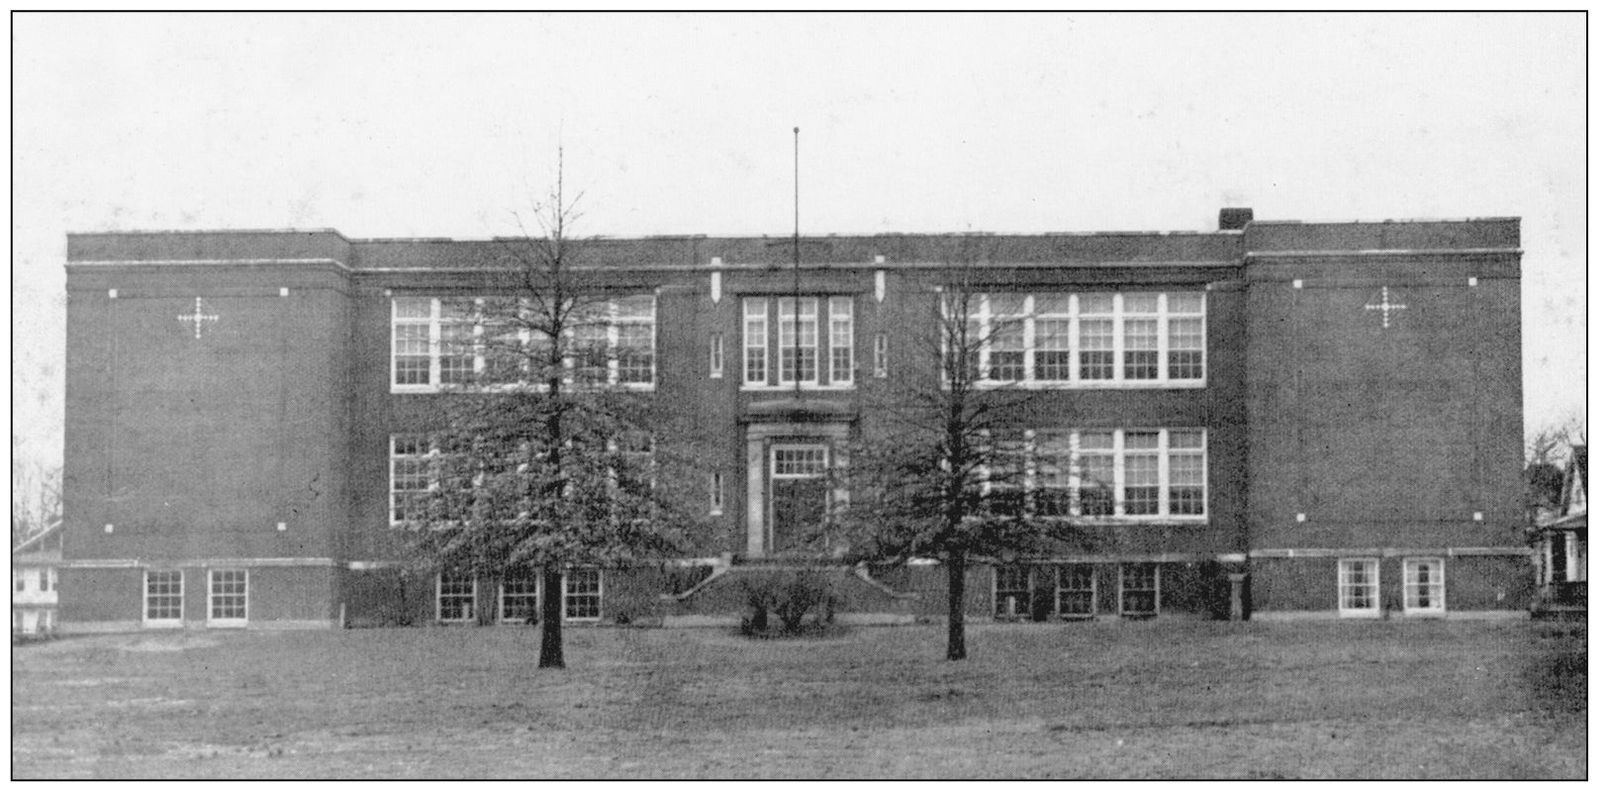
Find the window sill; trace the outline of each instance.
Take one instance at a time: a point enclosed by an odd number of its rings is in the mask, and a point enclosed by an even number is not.
[[[740,391],[751,392],[789,392],[796,389],[795,384],[759,385],[746,383],[740,386]],[[813,384],[802,384],[797,388],[802,391],[852,391],[856,388],[854,382],[829,385]]]
[[[183,629],[183,620],[147,620],[142,623],[142,627],[146,629]]]
[[[504,384],[480,386],[460,385],[391,385],[390,394],[488,394],[541,391],[545,385],[538,383]],[[653,392],[657,386],[652,383],[628,383],[626,384],[608,384],[578,388],[572,385],[565,385],[561,388],[563,392],[571,394],[581,392],[617,392],[621,391],[638,392]]]
[[[976,386],[981,389],[1068,390],[1118,390],[1141,389],[1203,389],[1207,386],[1204,379],[1180,380],[1044,381],[1004,381],[982,380],[976,382]]]
[[[243,629],[247,627],[247,621],[243,619],[239,620],[208,620],[205,626],[210,629]]]

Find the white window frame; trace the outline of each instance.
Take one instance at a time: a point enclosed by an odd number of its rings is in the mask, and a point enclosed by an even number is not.
[[[142,578],[142,625],[147,628],[182,628],[185,606],[185,574],[182,569],[168,568],[146,568]],[[164,597],[178,597],[177,616],[170,618],[156,618],[151,616],[151,576],[155,574],[176,574],[178,579],[178,593],[165,594]]]
[[[1434,616],[1446,614],[1446,570],[1443,558],[1427,557],[1412,557],[1403,559],[1402,564],[1403,610],[1406,616]],[[1434,591],[1434,602],[1429,606],[1410,605],[1416,602],[1415,588],[1421,585],[1411,576],[1411,566],[1423,563],[1434,569],[1434,579],[1426,584]]]
[[[471,380],[476,379],[487,371],[486,343],[482,340],[487,324],[480,314],[489,297],[394,296],[391,300],[390,364],[389,371],[390,391],[395,394],[433,393],[464,386],[458,383],[447,384],[443,380],[443,326],[449,324],[470,324],[473,341]],[[610,352],[604,385],[634,391],[653,391],[658,377],[658,295],[653,293],[634,293],[596,297],[596,306],[601,311],[605,342]],[[397,382],[398,356],[398,328],[426,326],[428,363],[426,382],[402,384]],[[650,360],[647,382],[620,382],[620,352],[624,349],[622,327],[629,326],[648,326],[648,354]],[[469,319],[451,318],[443,311],[443,302],[462,301],[475,303],[476,316]],[[399,315],[399,305],[404,302],[421,302],[429,300],[429,316],[405,317]],[[627,299],[648,299],[649,309],[648,316],[626,315],[621,304]],[[480,385],[478,389],[502,389],[538,386],[540,382],[523,380],[516,382],[499,382]],[[576,384],[568,373],[574,366],[574,359],[567,359],[565,385],[572,388]],[[530,343],[533,331],[521,328],[517,333],[521,344]]]
[[[1022,387],[1038,389],[1177,388],[1206,387],[1207,356],[1206,339],[1206,291],[1169,291],[1144,291],[980,294],[974,297],[969,317],[982,332],[977,360],[977,382],[980,387]],[[1022,301],[1023,311],[1010,313],[1011,319],[1022,323],[1022,348],[1013,352],[1024,354],[1023,379],[999,380],[991,379],[991,334],[1000,318],[992,301]],[[1036,323],[1041,320],[1066,322],[1069,332],[1061,345],[1068,355],[1068,378],[1041,380],[1035,375],[1041,337]],[[1156,361],[1156,378],[1130,378],[1125,370],[1126,338],[1126,321],[1152,321],[1155,343]],[[1081,320],[1105,322],[1109,331],[1101,336],[1110,338],[1112,357],[1112,376],[1108,378],[1082,378],[1080,359],[1082,332]],[[1173,378],[1170,374],[1170,353],[1176,351],[1201,353],[1201,376]],[[1176,338],[1192,334],[1172,332],[1175,322],[1198,321],[1195,348],[1173,348]],[[1111,312],[1083,313],[1081,299],[1086,296],[1112,300]],[[1154,299],[1156,312],[1141,312],[1139,305]]]
[[[1119,609],[1122,617],[1155,617],[1161,613],[1161,594],[1160,573],[1161,563],[1150,562],[1140,563],[1121,563],[1119,567]],[[1127,571],[1133,568],[1150,566],[1150,587],[1136,587],[1132,589],[1128,586],[1129,578]],[[1129,593],[1134,592],[1144,593],[1149,591],[1152,595],[1152,602],[1150,610],[1130,609],[1128,601]]]
[[[602,603],[604,596],[603,571],[596,568],[574,568],[565,570],[562,577],[561,590],[561,611],[564,622],[597,622],[602,620],[604,611]],[[572,598],[596,598],[597,614],[592,616],[570,616]],[[591,573],[596,581],[593,591],[576,592],[572,590],[573,574]]]
[[[250,569],[233,567],[207,569],[207,627],[212,628],[244,628],[249,620],[250,592]],[[240,574],[241,583],[240,602],[241,613],[239,617],[216,616],[216,604],[226,595],[233,597],[234,593],[219,593],[217,589],[219,574],[236,574]]]
[[[1337,559],[1337,584],[1339,616],[1345,618],[1380,618],[1382,610],[1379,559],[1368,557],[1350,557]],[[1371,593],[1372,607],[1349,607],[1349,591],[1356,587],[1367,587]],[[1355,583],[1350,580],[1348,573],[1351,564],[1356,564],[1369,570],[1369,580],[1362,583]]]
[[[420,435],[406,434],[394,434],[389,437],[388,476],[388,511],[389,523],[394,527],[401,526],[407,522],[399,517],[398,501],[400,496],[418,494],[428,492],[433,484],[429,468],[432,458],[435,454],[428,439]],[[411,477],[417,477],[425,482],[425,488],[400,490],[398,486],[399,478],[398,467],[400,461],[415,461],[423,465],[424,470]],[[400,454],[397,449],[399,442],[416,443],[426,449],[423,454]]]
[[[719,379],[724,377],[724,334],[719,332],[710,333],[710,356],[709,360],[710,370],[709,376],[713,379]]]
[[[498,622],[506,624],[525,624],[529,619],[514,618],[507,615],[507,601],[513,598],[528,598],[531,603],[531,610],[536,618],[541,618],[541,599],[542,577],[540,572],[534,569],[529,572],[528,577],[532,585],[532,591],[528,593],[510,593],[507,587],[510,580],[507,576],[499,580],[498,589]]]
[[[1055,609],[1058,616],[1064,619],[1089,619],[1096,616],[1098,604],[1097,590],[1098,586],[1098,576],[1095,565],[1084,563],[1054,565],[1056,575],[1055,584]],[[1083,571],[1089,582],[1088,588],[1064,585],[1064,571]],[[1065,596],[1088,597],[1088,612],[1069,611],[1064,605]]]
[[[725,498],[724,483],[724,476],[722,472],[710,472],[709,481],[709,515],[718,516],[723,514]]]
[[[888,378],[888,350],[887,343],[888,339],[886,333],[878,333],[874,336],[873,359],[873,378]]]
[[[995,565],[992,570],[992,613],[994,617],[1005,619],[1021,619],[1031,617],[1033,604],[1033,578],[1032,565]],[[1003,612],[1001,608],[1003,597],[1003,571],[1023,574],[1023,587],[1004,588],[1004,592],[1016,592],[1021,590],[1024,603],[1024,611]]]
[[[799,316],[801,325],[808,324],[812,330],[805,337],[795,331],[795,339],[803,353],[814,359],[814,375],[797,382],[799,389],[822,390],[846,390],[855,388],[855,297],[847,294],[802,294],[800,300],[802,308],[813,305],[813,309],[802,309]],[[792,304],[793,297],[788,294],[759,297],[746,297],[743,302],[744,375],[741,386],[742,390],[761,391],[790,390],[796,388],[792,369],[785,370],[784,351],[783,339],[785,324],[792,326],[794,319],[793,309],[784,309]],[[834,361],[834,349],[845,350],[847,359],[836,367]],[[833,330],[836,321],[843,330],[836,343]],[[749,361],[752,356],[760,361],[759,369],[752,368]],[[841,373],[843,377],[835,381],[836,373]],[[836,312],[835,307],[848,309]]]
[[[461,574],[457,576],[467,577],[470,583],[468,616],[450,618],[444,617],[443,606],[443,591],[444,583],[448,574],[444,572],[439,572],[436,577],[435,606],[435,618],[438,623],[474,623],[479,602],[479,579],[473,574]],[[454,598],[463,598],[463,592],[453,592]]]
[[[1040,429],[1024,432],[1027,446],[1037,448],[1047,445],[1046,437],[1065,437],[1067,441],[1058,440],[1058,456],[1064,448],[1068,456],[1058,487],[1067,490],[1068,512],[1064,515],[1049,514],[1055,518],[1111,520],[1144,522],[1207,521],[1209,514],[1209,443],[1206,429],[1193,427],[1149,428],[1136,427],[1124,429]],[[1110,514],[1083,514],[1082,492],[1085,487],[1082,460],[1088,457],[1109,460],[1112,472],[1110,495],[1114,511]],[[1129,470],[1138,465],[1130,459],[1144,457],[1156,459],[1157,469],[1158,508],[1156,513],[1131,513],[1127,496]],[[1171,491],[1199,488],[1201,495],[1201,513],[1176,512]],[[1174,465],[1184,466],[1180,459],[1187,456],[1200,460],[1201,483],[1186,485],[1175,481]],[[1034,503],[1041,463],[1055,463],[1057,459],[1040,455],[1036,448],[1036,457],[1029,467],[1025,482],[1025,503]],[[1157,447],[1144,449],[1125,447],[1130,434],[1157,434]],[[1081,448],[1081,436],[1110,436],[1110,448]],[[1196,443],[1196,447],[1174,447],[1176,443]]]

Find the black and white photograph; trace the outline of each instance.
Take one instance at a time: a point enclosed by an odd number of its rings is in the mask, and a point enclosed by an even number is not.
[[[386,13],[11,13],[12,780],[1587,780],[1588,12]]]

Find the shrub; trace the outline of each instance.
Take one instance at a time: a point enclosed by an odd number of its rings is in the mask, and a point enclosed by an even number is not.
[[[745,635],[765,635],[770,629],[770,614],[775,613],[779,622],[780,632],[785,635],[797,635],[806,631],[808,625],[818,629],[832,623],[834,610],[838,603],[834,581],[824,574],[807,571],[769,573],[746,578],[740,583],[743,594],[750,611],[742,623],[741,630]],[[805,618],[814,612],[816,616],[809,625]]]

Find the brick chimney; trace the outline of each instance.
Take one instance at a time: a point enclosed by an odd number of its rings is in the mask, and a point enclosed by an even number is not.
[[[1219,216],[1219,230],[1223,231],[1234,230],[1243,230],[1253,219],[1253,209],[1249,207],[1228,207],[1220,209]]]

